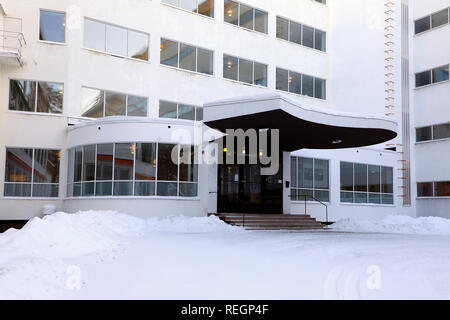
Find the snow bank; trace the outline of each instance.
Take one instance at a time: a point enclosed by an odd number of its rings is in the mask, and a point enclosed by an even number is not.
[[[450,235],[450,219],[446,219],[437,217],[426,217],[414,218],[403,215],[390,215],[383,219],[374,221],[365,220],[345,219],[337,221],[335,224],[331,225],[331,228],[336,231],[355,232],[365,232],[388,233],[413,234],[444,235]]]
[[[179,216],[173,216],[166,218],[151,218],[147,220],[148,230],[154,232],[192,233],[202,233],[225,232],[244,232],[243,228],[232,226],[224,222],[215,216],[203,217],[186,217],[181,215]]]

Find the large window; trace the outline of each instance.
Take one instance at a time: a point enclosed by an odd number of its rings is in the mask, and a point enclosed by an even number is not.
[[[44,10],[40,10],[40,16],[39,39],[45,41],[61,43],[65,43],[65,34],[66,18],[65,13]]]
[[[322,51],[326,52],[326,32],[286,19],[281,17],[277,17],[276,28],[276,34],[277,38],[281,39],[302,45],[307,47],[316,49]]]
[[[203,121],[203,107],[186,104],[183,104],[161,100],[159,102],[159,117],[164,118],[181,119],[188,120]]]
[[[450,181],[440,181],[438,182],[423,182],[417,183],[417,193],[418,197],[450,197]]]
[[[198,167],[194,160],[198,149],[192,146],[158,143],[132,143],[112,143],[83,146],[70,149],[68,155],[68,176],[67,197],[77,197],[134,196],[139,197],[162,196],[196,197],[198,188]],[[174,155],[178,160],[175,164],[172,160]]]
[[[341,162],[340,165],[340,180],[341,202],[346,203],[358,203],[381,204],[394,204],[393,191],[393,168],[374,165],[362,164],[357,163]]]
[[[81,112],[83,117],[100,118],[110,116],[130,116],[147,117],[148,99],[144,97],[135,96],[114,92],[84,87],[82,89],[82,101]]]
[[[416,80],[416,88],[421,87],[432,84],[437,83],[444,81],[448,81],[449,79],[449,65],[446,65],[418,73],[415,74]]]
[[[4,196],[9,197],[58,197],[59,183],[60,151],[54,150],[25,148],[6,148],[6,158],[4,192]]]
[[[162,38],[160,48],[161,53],[160,58],[160,64],[170,66],[177,68],[212,75],[213,73],[213,51],[196,47],[186,44]]]
[[[84,46],[87,48],[105,52],[116,56],[125,57],[148,61],[149,59],[149,34],[101,22],[87,18],[84,18]]]
[[[421,33],[423,32],[449,23],[450,19],[450,8],[445,9],[438,12],[415,21],[415,34]]]
[[[34,112],[56,114],[61,114],[63,109],[63,99],[64,87],[63,83],[46,82],[42,81],[20,80],[16,80],[10,79],[9,100],[9,110],[29,112]]]
[[[182,9],[210,17],[214,17],[214,0],[162,0],[162,3],[164,3],[178,7]]]
[[[419,142],[437,140],[450,138],[450,123],[446,123],[442,124],[425,127],[417,128],[416,131],[416,141]]]
[[[267,88],[267,65],[260,63],[224,54],[223,59],[223,74],[224,78],[239,81],[245,83],[263,86]]]
[[[325,100],[326,98],[326,80],[311,76],[279,68],[276,68],[276,89],[300,95],[303,95]]]
[[[248,29],[267,34],[268,32],[268,13],[266,12],[238,2],[237,1],[225,0],[224,5],[224,21],[228,23]]]
[[[317,200],[329,202],[329,161],[327,160],[298,157],[291,157],[291,201]]]

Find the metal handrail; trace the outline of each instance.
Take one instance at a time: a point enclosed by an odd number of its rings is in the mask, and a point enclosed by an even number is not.
[[[320,200],[310,195],[301,195],[305,200],[304,199],[305,209],[305,216],[307,213],[307,199],[308,197],[312,199],[314,201],[319,203],[324,206],[325,206],[326,216],[326,223],[328,223],[328,205]]]

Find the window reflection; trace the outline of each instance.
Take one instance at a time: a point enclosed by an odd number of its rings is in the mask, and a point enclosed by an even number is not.
[[[65,13],[53,12],[52,11],[40,10],[40,18],[39,39],[45,41],[65,43],[65,28],[66,24],[65,19]]]

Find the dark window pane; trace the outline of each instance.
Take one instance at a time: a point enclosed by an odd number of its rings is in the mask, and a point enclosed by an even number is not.
[[[179,4],[180,8],[190,11],[195,12],[197,12],[197,0],[179,0]]]
[[[313,200],[313,190],[305,189],[298,189],[297,192],[297,199],[300,201],[305,201],[306,198],[306,201],[310,201]]]
[[[115,146],[114,169],[114,180],[133,180],[133,170],[135,147],[135,143],[116,143]]]
[[[158,180],[169,181],[176,181],[178,178],[178,165],[172,161],[172,152],[174,155],[173,161],[177,159],[178,151],[178,146],[173,144],[158,144],[158,170],[157,174]],[[159,183],[158,185],[158,195],[159,193]]]
[[[135,182],[135,196],[155,196],[155,182]]]
[[[100,51],[106,51],[106,25],[103,23],[95,21],[88,19],[84,19],[84,47]]]
[[[42,10],[40,12],[40,22],[39,39],[41,40],[54,42],[65,43],[65,24],[66,26],[65,17],[65,13],[60,13]]]
[[[445,139],[450,138],[450,123],[446,123],[448,124],[445,124],[433,126],[433,138],[434,140],[441,139]]]
[[[198,166],[196,163],[196,156],[197,154],[195,146],[187,146],[185,145],[180,147],[180,175],[179,180],[182,181],[194,182],[198,181]]]
[[[368,194],[364,192],[355,192],[354,195],[354,202],[357,203],[367,203],[368,201]]]
[[[214,57],[213,51],[212,51],[205,49],[197,48],[197,72],[211,75],[214,73],[213,69],[214,71],[213,60],[214,62],[213,55]]]
[[[34,182],[41,183],[59,183],[60,150],[49,150],[35,149],[34,164]]]
[[[426,17],[415,21],[415,34],[417,34],[425,31],[430,29],[431,28],[430,21],[430,16],[428,16]]]
[[[253,62],[248,60],[243,59],[239,59],[239,81],[251,84],[253,83]]]
[[[198,13],[202,15],[210,17],[214,17],[214,0],[198,0]]]
[[[432,71],[433,83],[435,83],[449,80],[449,65],[447,65],[445,66],[433,69]]]
[[[431,84],[431,72],[429,71],[424,71],[426,72],[417,73],[416,76],[416,87],[419,87]]]
[[[446,24],[449,22],[449,11],[450,10],[446,9],[444,10],[432,15],[431,17],[431,21],[432,27],[433,28]]]
[[[294,72],[290,71],[289,74],[289,92],[299,94],[301,94],[302,82],[302,75],[299,73]]]
[[[291,197],[291,199],[289,200],[294,201],[298,201],[299,199],[297,197],[297,190],[295,189],[291,189],[290,195]]]
[[[340,195],[340,201],[343,203],[353,203],[353,192],[341,192]]]
[[[178,67],[178,42],[176,42],[169,40],[161,38],[160,53],[160,64],[176,67]]]
[[[369,193],[369,200],[368,202],[372,204],[381,204],[381,194],[373,193]]]
[[[112,180],[113,157],[113,143],[109,144],[101,144],[97,145],[97,158],[96,179],[99,180]]]
[[[95,184],[94,182],[89,182],[85,183],[82,183],[82,196],[94,196]]]
[[[177,117],[177,104],[175,103],[164,101],[160,101],[159,104],[159,117],[164,118],[172,118],[176,119]]]
[[[225,0],[224,5],[224,21],[235,25],[238,25],[238,15],[239,17],[238,6],[239,6],[237,2],[228,0]]]
[[[128,51],[127,44],[127,29],[116,26],[110,25],[106,25],[106,52],[116,55],[123,56],[127,56]]]
[[[302,40],[302,44],[305,46],[312,48],[314,47],[314,29],[310,27],[306,26],[303,25]]]
[[[267,87],[267,65],[255,62],[254,65],[254,84],[262,86]]]
[[[35,111],[36,101],[36,81],[18,80],[10,80],[9,110],[33,112]]]
[[[33,157],[33,149],[11,148],[7,148],[6,151],[5,182],[31,182],[31,177]]]
[[[157,195],[160,196],[177,196],[177,183],[167,182],[158,182],[157,185]]]
[[[196,107],[196,121],[203,121],[203,108],[201,107]]]
[[[367,171],[368,169],[367,165],[363,164],[354,164],[354,175],[355,191],[360,191],[367,192],[367,176],[368,172]]]
[[[198,192],[197,190],[198,186],[197,183],[180,183],[179,186],[180,190],[179,191],[179,196],[184,197],[196,197]]]
[[[112,182],[110,181],[108,182],[96,182],[95,191],[95,195],[98,196],[111,196],[112,194]]]
[[[315,98],[317,98],[325,100],[326,98],[326,80],[315,78],[314,95]]]
[[[379,166],[375,166],[369,165],[368,168],[368,178],[369,188],[369,192],[381,192],[381,170]]]
[[[417,195],[420,197],[432,197],[433,195],[433,183],[431,182],[427,182],[423,183],[417,183]]]
[[[314,190],[314,198],[320,201],[327,202],[329,202],[329,191],[319,190]]]
[[[245,5],[241,3],[240,6],[240,18],[239,23],[240,21],[240,26],[248,29],[253,30],[253,24],[254,10],[252,7]]]
[[[127,116],[131,116],[146,117],[147,115],[148,99],[144,97],[132,96],[128,96],[127,105]]]
[[[68,157],[68,183],[79,182],[81,182],[82,162],[82,147],[76,147],[78,148],[73,148],[69,150]]]
[[[326,52],[326,33],[322,31],[318,30],[315,30],[315,43],[314,45],[315,49]]]
[[[297,186],[297,180],[298,176],[297,167],[297,158],[295,157],[291,157],[291,187],[296,188]]]
[[[46,113],[61,114],[63,107],[63,97],[64,87],[62,83],[38,82],[38,91],[37,108],[37,112]]]
[[[393,168],[387,167],[381,167],[381,171],[382,193],[393,193]]]
[[[135,180],[155,180],[156,176],[156,143],[137,143],[136,146],[136,153],[135,176]]]
[[[59,187],[57,184],[33,184],[32,189],[32,196],[35,197],[48,197],[46,198],[54,197],[58,197]]]
[[[223,74],[224,78],[235,80],[237,81],[238,79],[238,58],[227,55],[224,55],[223,64]]]
[[[148,34],[130,30],[128,30],[128,57],[148,61],[149,57],[149,36]]]
[[[340,189],[342,190],[349,191],[353,191],[353,164],[351,163],[345,162],[341,162],[340,165]]]
[[[276,30],[276,37],[281,39],[288,40],[289,40],[289,20],[283,18],[277,17]]]
[[[94,181],[95,175],[95,165],[96,149],[96,145],[91,145],[89,146],[84,146],[83,149],[83,181]]]
[[[290,36],[289,40],[292,42],[299,44],[302,44],[302,25],[298,23],[291,21],[290,22]]]
[[[195,106],[189,105],[180,104],[178,107],[178,119],[193,120],[195,120]]]
[[[434,195],[438,197],[450,197],[450,181],[445,181],[447,182],[436,182],[434,183],[435,187],[435,191]]]
[[[276,71],[276,89],[279,90],[288,91],[289,86],[288,82],[289,80],[288,71],[283,69],[277,68]]]
[[[257,9],[255,9],[255,15],[254,30],[259,32],[267,34],[268,32],[268,13]]]
[[[329,187],[329,161],[327,160],[314,159],[314,188],[317,189],[328,189]]]
[[[394,199],[392,194],[382,194],[382,204],[394,204]]]
[[[114,196],[132,196],[133,194],[133,182],[114,182]]]
[[[180,68],[192,71],[196,71],[196,48],[193,46],[188,45],[184,44],[180,44]]]
[[[432,140],[432,127],[425,127],[421,128],[417,128],[416,131],[416,140],[417,142],[426,141]]]
[[[306,75],[302,75],[302,95],[313,97],[314,97],[314,78],[311,76]]]
[[[105,97],[105,116],[121,116],[126,115],[126,95],[118,93],[112,92],[106,92]]]
[[[300,157],[299,159],[298,157],[298,187],[303,188],[313,188],[313,159]]]
[[[5,183],[4,186],[4,196],[7,197],[31,197],[31,182],[30,184],[16,183]]]
[[[85,117],[98,118],[103,117],[104,107],[104,93],[102,90],[87,88],[82,88],[82,98],[81,96],[82,104],[81,108],[82,116]]]

